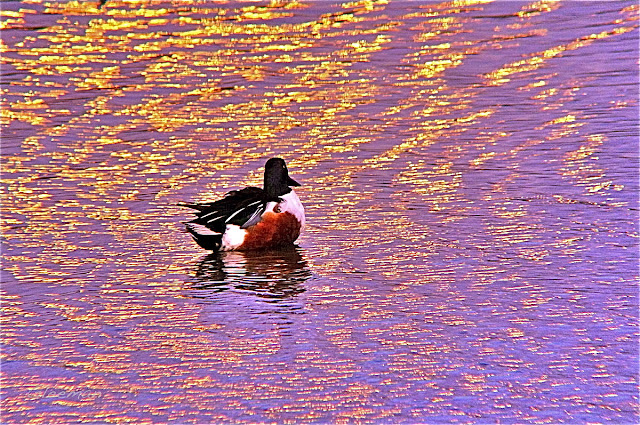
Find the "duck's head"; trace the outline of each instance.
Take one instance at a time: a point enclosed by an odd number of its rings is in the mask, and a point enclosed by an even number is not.
[[[264,185],[264,189],[269,198],[277,198],[291,191],[290,186],[299,186],[301,185],[289,176],[285,161],[281,158],[274,157],[269,159],[265,164]]]

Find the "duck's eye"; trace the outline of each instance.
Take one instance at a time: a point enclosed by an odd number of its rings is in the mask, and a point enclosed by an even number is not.
[[[277,213],[281,213],[282,211],[280,204],[279,204],[274,207],[274,212]]]

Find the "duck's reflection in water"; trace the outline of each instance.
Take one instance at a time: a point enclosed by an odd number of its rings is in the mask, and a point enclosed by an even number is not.
[[[194,280],[191,285],[190,296],[196,298],[211,298],[221,292],[230,291],[243,293],[255,296],[266,302],[285,302],[304,292],[304,282],[312,276],[299,246],[285,249],[260,251],[254,252],[226,252],[214,253],[207,256],[198,263]]]

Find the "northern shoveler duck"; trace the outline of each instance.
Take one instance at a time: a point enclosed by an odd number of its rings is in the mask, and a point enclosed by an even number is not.
[[[280,158],[270,158],[265,165],[264,188],[250,187],[228,193],[220,200],[208,203],[185,203],[180,205],[195,209],[197,218],[185,223],[187,229],[198,244],[204,249],[216,251],[254,250],[291,245],[297,239],[305,225],[304,209],[298,197],[291,187],[301,185],[290,177],[284,160]]]

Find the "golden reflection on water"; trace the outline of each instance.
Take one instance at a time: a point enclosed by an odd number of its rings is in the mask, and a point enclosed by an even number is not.
[[[139,0],[95,2],[25,0],[2,9],[2,131],[3,343],[5,420],[34,422],[105,421],[257,422],[442,421],[626,421],[637,406],[629,352],[634,304],[631,250],[636,246],[637,171],[615,157],[634,158],[637,67],[638,5],[630,3],[598,3],[451,1],[432,4],[377,1],[224,3]],[[186,213],[172,205],[185,200],[206,200],[243,185],[260,185],[264,158],[276,155],[286,158],[309,217],[309,227],[292,253],[203,255],[179,227]]]

